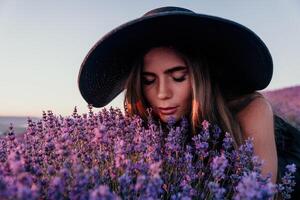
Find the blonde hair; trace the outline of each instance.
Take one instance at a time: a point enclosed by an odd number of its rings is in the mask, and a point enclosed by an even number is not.
[[[192,135],[195,135],[203,120],[206,120],[219,125],[222,130],[231,133],[234,141],[234,146],[237,147],[242,144],[243,138],[240,126],[236,118],[236,114],[256,97],[261,96],[258,92],[255,92],[240,96],[226,96],[222,94],[217,82],[212,80],[207,60],[202,56],[201,52],[183,50],[173,46],[167,46],[173,49],[178,55],[182,57],[186,65],[191,68],[192,96],[191,109],[189,118],[191,126]],[[129,115],[134,115],[136,114],[147,120],[147,108],[151,108],[144,96],[142,89],[141,75],[143,67],[143,57],[139,56],[135,61],[126,83],[126,90],[124,102],[125,112]]]

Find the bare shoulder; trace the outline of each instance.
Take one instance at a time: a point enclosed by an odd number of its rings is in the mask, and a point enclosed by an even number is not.
[[[237,114],[237,118],[242,128],[246,134],[246,136],[251,136],[251,135],[256,133],[258,134],[263,130],[268,133],[272,133],[273,125],[273,113],[271,105],[267,99],[263,97],[260,97],[253,100]],[[262,137],[262,135],[259,136]],[[265,131],[268,130],[270,131]]]
[[[278,159],[275,140],[274,129],[273,113],[271,105],[264,97],[259,97],[251,101],[245,108],[241,110],[237,117],[241,127],[244,139],[246,139],[249,137],[253,138],[254,152],[261,159],[265,162],[262,168],[262,173],[266,174],[270,172],[272,173],[272,182],[274,183],[276,182],[277,166]]]
[[[259,97],[254,99],[245,107],[237,114],[238,119],[241,120],[246,120],[254,116],[257,117],[262,115],[263,116],[272,116],[273,114],[272,108],[271,105],[267,99],[263,97]]]

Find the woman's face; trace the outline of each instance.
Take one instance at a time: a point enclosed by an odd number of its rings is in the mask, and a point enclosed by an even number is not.
[[[146,99],[149,103],[153,110],[155,114],[157,114],[162,121],[167,122],[168,118],[173,116],[177,122],[181,117],[189,113],[191,108],[192,90],[191,82],[190,77],[190,69],[186,65],[184,61],[175,51],[170,48],[166,47],[156,47],[147,52],[144,57],[144,63],[142,75],[143,91]]]

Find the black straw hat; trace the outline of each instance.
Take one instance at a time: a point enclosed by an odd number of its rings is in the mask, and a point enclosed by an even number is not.
[[[266,46],[260,38],[252,31],[244,26],[232,21],[218,17],[200,14],[184,8],[176,7],[163,7],[149,11],[141,17],[123,24],[109,32],[94,45],[85,58],[81,66],[78,78],[78,83],[79,89],[84,99],[95,107],[101,107],[106,105],[124,90],[125,83],[131,69],[132,61],[140,54],[151,47],[167,44],[183,46],[189,48],[199,48],[205,53],[212,65],[212,70],[223,92],[242,94],[263,89],[268,85],[271,80],[273,72],[273,65],[271,56]]]

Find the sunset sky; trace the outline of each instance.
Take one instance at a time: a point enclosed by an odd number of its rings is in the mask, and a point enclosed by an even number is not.
[[[59,114],[65,116],[71,115],[73,108],[77,106],[79,113],[88,112],[87,104],[81,96],[77,84],[77,77],[81,63],[89,50],[101,37],[114,28],[128,21],[139,17],[151,9],[164,6],[176,6],[185,7],[199,13],[218,16],[232,20],[242,24],[254,31],[267,45],[273,58],[274,68],[273,78],[270,84],[265,90],[271,90],[300,84],[300,1],[294,0],[265,0],[237,1],[230,0],[222,1],[212,0],[202,1],[196,0],[182,1],[113,1],[86,1],[68,0],[62,1],[0,0],[0,116],[34,116],[41,117],[42,111],[52,110],[54,114]],[[121,93],[110,105],[122,107],[123,97]]]

